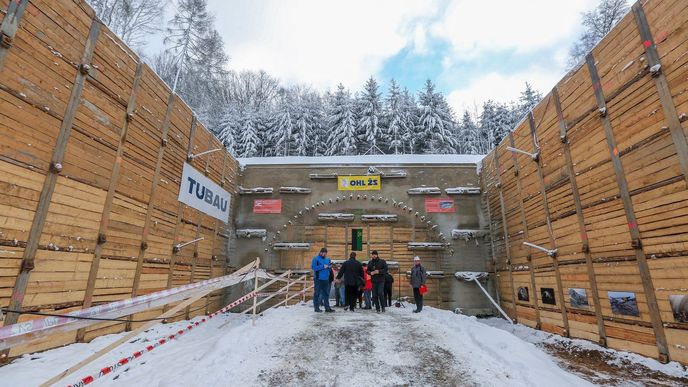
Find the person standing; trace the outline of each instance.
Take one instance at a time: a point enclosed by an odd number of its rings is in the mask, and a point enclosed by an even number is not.
[[[330,275],[332,273],[330,268],[331,264],[330,260],[327,256],[327,249],[323,247],[320,250],[319,254],[312,259],[312,269],[314,272],[314,278],[315,288],[313,300],[314,310],[316,312],[323,312],[320,308],[321,302],[324,306],[326,312],[334,312],[329,303]]]
[[[369,261],[367,271],[371,275],[373,302],[378,313],[381,311],[385,313],[385,307],[386,303],[385,298],[385,277],[388,272],[387,262],[379,257],[378,253],[375,249],[371,254],[372,259]]]
[[[341,270],[341,264],[335,264],[333,269],[335,277],[335,282],[334,282],[336,306],[338,307],[345,306],[345,296],[344,294],[345,286],[342,282],[337,280],[339,277],[339,273]]]
[[[394,279],[393,275],[388,272],[385,276],[385,297],[387,302],[387,306],[390,307],[392,306],[392,291],[393,287]]]
[[[364,277],[363,297],[365,301],[365,307],[361,307],[361,309],[368,309],[368,310],[372,309],[371,302],[371,295],[373,287],[370,275],[367,272],[367,264],[363,262],[362,267],[364,271]]]
[[[422,311],[423,305],[423,296],[420,291],[421,285],[425,285],[427,280],[427,273],[425,269],[421,264],[421,260],[419,256],[415,256],[413,260],[414,261],[414,265],[411,270],[410,283],[413,289],[413,292],[416,305],[416,309],[412,313],[418,313]]]
[[[362,285],[364,273],[361,263],[356,260],[356,253],[351,251],[350,257],[342,266],[338,273],[337,278],[338,281],[343,281],[345,292],[345,299],[348,305],[349,310],[353,312],[355,308],[358,291],[360,286]]]

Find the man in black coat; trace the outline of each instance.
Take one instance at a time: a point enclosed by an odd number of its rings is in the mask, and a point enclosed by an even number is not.
[[[341,268],[337,276],[337,280],[339,281],[343,278],[345,289],[345,298],[350,311],[354,311],[359,288],[364,285],[363,270],[361,263],[356,260],[356,252],[351,252],[348,260],[342,264]]]
[[[372,259],[368,262],[367,271],[371,276],[373,288],[373,300],[377,312],[385,312],[385,277],[388,272],[387,264],[385,260],[379,258],[378,252],[375,249],[371,254]]]

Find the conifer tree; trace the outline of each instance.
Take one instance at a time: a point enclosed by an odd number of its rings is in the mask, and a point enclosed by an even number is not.
[[[353,107],[353,102],[349,92],[345,90],[343,85],[339,84],[331,102],[331,106],[327,121],[329,130],[327,155],[354,155],[356,152],[356,122]]]

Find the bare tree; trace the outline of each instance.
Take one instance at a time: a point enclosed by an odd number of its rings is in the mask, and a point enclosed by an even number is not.
[[[596,8],[590,11],[583,13],[583,21],[584,31],[580,38],[570,49],[568,64],[570,69],[575,67],[584,60],[587,54],[623,17],[628,12],[629,8],[626,0],[602,0]]]
[[[162,13],[163,0],[89,0],[92,6],[101,20],[105,24],[127,44],[135,47],[145,44],[147,35],[158,30],[162,23]]]
[[[261,70],[256,72],[254,71],[230,72],[228,84],[230,98],[239,106],[245,109],[259,110],[268,106],[276,97],[280,87],[279,80],[269,75],[266,71]]]

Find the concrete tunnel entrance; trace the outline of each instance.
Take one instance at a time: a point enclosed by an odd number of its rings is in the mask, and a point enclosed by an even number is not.
[[[419,255],[430,275],[426,305],[452,310],[459,308],[465,313],[473,315],[495,314],[489,302],[475,284],[458,281],[453,277],[456,271],[492,271],[490,239],[486,237],[488,226],[483,210],[476,159],[470,156],[429,157],[418,155],[400,157],[388,156],[301,158],[243,159],[240,194],[233,206],[235,223],[234,238],[230,245],[233,266],[240,266],[258,256],[262,257],[264,266],[277,273],[289,270],[301,274],[310,274],[310,261],[321,247],[328,247],[328,257],[334,260],[343,260],[356,250],[360,261],[368,261],[371,251],[377,250],[382,258],[392,263],[390,270],[395,278],[393,297],[413,297],[407,277],[414,255]],[[346,185],[346,180],[365,181],[375,177],[376,187]],[[489,278],[487,285],[494,297],[493,280]]]

